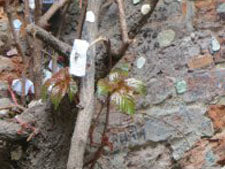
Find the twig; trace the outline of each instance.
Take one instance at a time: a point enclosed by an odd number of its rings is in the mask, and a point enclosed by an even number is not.
[[[7,14],[8,19],[11,32],[12,32],[16,47],[19,53],[22,58],[23,63],[25,64],[26,62],[26,57],[24,53],[18,37],[13,26],[12,9],[9,5],[9,1],[6,1],[5,4],[4,8]],[[23,70],[22,77],[22,103],[25,104],[25,79],[26,81],[25,76],[25,70]]]
[[[86,163],[85,166],[91,164],[91,165],[90,169],[93,169],[98,159],[100,158],[103,151],[104,146],[105,146],[109,145],[108,138],[106,135],[106,134],[108,127],[109,121],[110,105],[110,93],[107,97],[106,101],[107,103],[106,117],[105,124],[103,131],[101,140],[101,144],[97,151],[96,152],[93,159]],[[112,62],[111,47],[111,43],[109,39],[108,41],[104,41],[106,46],[108,58],[109,58],[109,70],[111,70],[112,66]],[[99,114],[100,116],[100,113]]]
[[[56,51],[64,56],[69,57],[69,55],[72,50],[72,46],[68,45],[68,44],[61,41],[45,30],[38,26],[34,24],[31,24],[26,27],[26,31],[28,32],[30,36],[34,36],[37,37],[43,41],[48,44],[56,50]]]
[[[141,17],[141,18],[137,23],[133,24],[131,28],[130,28],[128,32],[129,38],[134,39],[143,26],[147,23],[148,20],[154,11],[159,1],[160,0],[152,0],[151,3],[151,9],[149,13]]]
[[[26,109],[26,108],[20,105],[13,104],[13,105],[2,107],[0,107],[0,110],[10,109],[15,107],[21,109],[23,111],[27,110]]]
[[[87,62],[90,66],[87,68],[86,75],[81,81],[80,97],[81,105],[83,105],[83,109],[79,111],[77,118],[75,127],[71,141],[70,151],[67,165],[67,169],[79,169],[83,168],[83,162],[85,150],[92,119],[93,114],[95,110],[94,99],[95,101],[95,69],[96,51],[96,47],[91,47],[93,48],[89,49]],[[83,31],[84,29],[83,35],[85,35],[86,36],[88,41],[91,42],[96,39],[96,37],[98,33],[98,18],[100,6],[102,4],[103,0],[89,0],[88,3],[88,10],[92,11],[95,15],[97,20],[93,23],[85,22],[86,30],[84,27]]]
[[[85,0],[84,2],[84,6],[85,7],[81,8],[81,12],[79,20],[79,25],[78,23],[77,29],[76,38],[79,39],[81,38],[82,34],[83,27],[85,19],[87,9],[88,1],[89,0]],[[81,3],[82,5],[82,1],[80,1]]]
[[[19,105],[17,101],[16,97],[9,83],[8,90],[9,91],[13,101],[15,104],[15,105]]]
[[[132,42],[129,38],[128,36],[128,32],[125,14],[124,9],[124,3],[122,1],[124,0],[116,0],[116,1],[118,5],[119,10],[119,14],[120,26],[122,34],[122,40],[124,44],[130,44]]]
[[[63,27],[65,22],[65,18],[68,11],[72,2],[72,0],[68,0],[70,1],[65,5],[60,18],[60,22],[58,30],[56,36],[57,38],[61,38],[60,37],[62,30]]]
[[[97,114],[97,118],[96,116],[95,120],[92,121],[94,121],[91,128],[90,129],[89,133],[90,141],[90,145],[91,145],[95,144],[93,140],[93,134],[97,124],[97,122],[101,114],[104,107],[102,103],[101,106],[101,107],[98,113]]]
[[[60,37],[62,30],[63,27],[65,22],[65,18],[70,6],[72,2],[72,0],[68,0],[70,1],[64,6],[61,16],[60,14],[60,20],[59,27],[56,34],[56,38],[60,39]],[[54,54],[52,56],[52,72],[55,73],[57,72],[57,63],[58,53],[57,53],[53,51]]]
[[[58,0],[58,1],[57,3],[53,3],[53,4],[48,10],[40,19],[38,23],[38,25],[41,25],[39,26],[44,27],[48,25],[48,20],[57,12],[59,8],[63,7],[68,1],[69,0]]]
[[[39,23],[38,22],[42,14],[42,0],[35,0],[35,23]]]
[[[86,163],[85,162],[84,166],[89,166],[87,165],[91,164],[90,169],[93,169],[98,159],[100,158],[103,151],[104,146],[108,145],[108,140],[106,134],[109,122],[110,105],[110,94],[107,98],[107,107],[106,116],[105,123],[102,135],[101,142],[100,146],[94,154],[93,159],[92,159]]]
[[[97,43],[103,41],[108,41],[107,38],[100,36],[100,37],[96,39],[92,42],[91,43],[89,46],[89,48],[90,48]]]

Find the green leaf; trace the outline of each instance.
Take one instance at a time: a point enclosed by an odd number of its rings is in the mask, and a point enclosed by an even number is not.
[[[112,91],[112,87],[106,80],[102,79],[98,81],[97,88],[97,92],[98,96],[104,96],[108,95],[108,93]]]
[[[54,104],[55,111],[57,109],[60,103],[60,102],[64,96],[65,96],[66,92],[65,88],[60,88],[63,86],[56,85],[54,87],[53,85],[50,95],[51,102]]]
[[[130,87],[137,93],[142,95],[146,95],[147,91],[146,87],[143,82],[134,78],[128,78],[130,79],[126,79],[125,81],[128,87]]]
[[[121,80],[125,78],[126,77],[128,77],[128,73],[129,73],[127,69],[123,68],[125,69],[118,68],[116,68],[112,70],[109,75],[109,81],[113,82]]]
[[[61,101],[63,97],[59,94],[57,95],[51,95],[51,97],[50,98],[52,103],[53,103],[55,111],[56,110],[57,110],[59,106],[60,102]]]
[[[72,102],[76,93],[77,93],[78,89],[76,82],[72,81],[70,83],[68,94],[70,102]]]
[[[120,92],[116,92],[111,95],[111,101],[118,107],[120,111],[124,112],[130,115],[133,115],[135,112],[135,101],[133,97],[133,96],[130,95],[125,93]]]
[[[48,87],[45,85],[43,85],[41,91],[41,97],[43,100],[47,100],[48,94]]]

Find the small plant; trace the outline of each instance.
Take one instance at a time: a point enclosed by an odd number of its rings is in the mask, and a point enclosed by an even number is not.
[[[136,104],[135,101],[135,96],[138,95],[145,95],[146,93],[146,87],[143,82],[138,80],[134,78],[128,78],[128,68],[116,68],[111,72],[107,78],[99,80],[97,86],[97,94],[100,96],[109,96],[111,102],[117,106],[119,110],[128,114],[131,115],[135,113]]]
[[[42,97],[43,99],[47,99],[48,95],[50,95],[51,102],[54,104],[54,108],[57,109],[60,103],[60,102],[65,95],[68,94],[69,98],[70,101],[72,102],[74,98],[74,97],[78,90],[76,82],[73,80],[69,73],[68,67],[61,69],[60,70],[60,71],[56,73],[49,79],[45,82],[42,88]]]

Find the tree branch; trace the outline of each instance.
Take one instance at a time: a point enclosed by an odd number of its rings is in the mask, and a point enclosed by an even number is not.
[[[69,57],[71,50],[72,52],[72,47],[69,45],[61,41],[45,30],[38,26],[34,24],[31,24],[27,26],[26,31],[32,36],[37,37],[46,43],[47,43],[55,49],[56,51],[64,56]]]
[[[128,44],[132,42],[131,41],[128,36],[128,32],[126,20],[124,8],[124,3],[122,1],[124,0],[116,0],[119,10],[119,14],[120,26],[122,34],[122,40],[124,44]]]
[[[18,52],[22,58],[23,63],[26,64],[26,57],[23,50],[22,46],[19,39],[18,35],[17,35],[15,30],[13,24],[12,9],[9,4],[9,1],[6,1],[5,6],[5,11],[6,11],[9,23],[9,26],[12,33],[13,37],[15,41],[16,49],[17,47]],[[22,75],[22,94],[21,99],[22,97],[22,103],[25,104],[25,78],[26,80],[25,75],[25,70],[23,70]]]
[[[91,125],[92,117],[95,110],[94,105],[95,96],[94,98],[95,88],[95,65],[96,47],[95,45],[90,48],[89,49],[88,56],[87,65],[90,65],[87,68],[87,72],[86,76],[82,79],[81,83],[80,98],[81,104],[83,107],[83,109],[79,111],[74,132],[71,140],[71,144],[69,156],[67,165],[67,169],[82,169],[83,167],[83,162],[85,149],[88,137],[89,130]],[[94,23],[86,22],[85,22],[83,34],[84,37],[87,41],[92,42],[96,39],[98,31],[98,16],[101,3],[102,4],[103,0],[89,0],[88,5],[88,11],[92,11],[95,15],[96,19]]]
[[[44,27],[48,25],[48,21],[58,10],[59,9],[65,5],[69,0],[58,0],[58,2],[53,3],[53,4],[49,9],[40,19],[38,23],[39,26]]]

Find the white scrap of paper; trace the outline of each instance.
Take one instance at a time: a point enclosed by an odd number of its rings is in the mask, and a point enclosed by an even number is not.
[[[20,30],[21,25],[22,27],[22,23],[19,19],[15,19],[13,22],[14,29],[19,30]]]
[[[29,0],[29,6],[33,11],[35,8],[35,0]]]
[[[92,11],[88,11],[86,14],[86,21],[93,22],[91,23],[95,22],[95,16],[93,12]]]
[[[22,80],[20,79],[15,79],[14,81],[13,79],[12,86],[13,91],[14,91],[19,95],[21,96],[22,94]],[[25,94],[26,96],[29,92],[29,91],[34,94],[34,86],[33,82],[28,79],[26,79],[25,82]]]
[[[89,43],[85,40],[75,39],[74,42],[72,51],[70,57],[70,66],[69,70],[70,74],[81,77],[84,76],[85,76],[86,70],[86,68],[87,52],[89,45]]]

